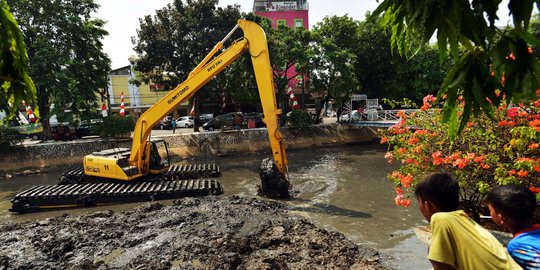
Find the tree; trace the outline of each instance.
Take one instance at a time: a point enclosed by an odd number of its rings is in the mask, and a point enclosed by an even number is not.
[[[110,68],[110,61],[106,54],[102,52],[102,46],[101,39],[108,33],[103,29],[105,22],[91,17],[99,7],[93,0],[79,0],[75,1],[61,0],[42,1],[32,0],[10,0],[14,15],[18,20],[28,48],[29,62],[29,71],[37,87],[38,105],[40,109],[45,137],[50,137],[49,118],[51,113],[49,104],[54,104],[55,111],[62,109],[69,109],[76,114],[95,109],[97,105],[97,94],[99,90],[107,87]]]
[[[392,29],[392,44],[402,54],[411,56],[420,48],[426,45],[436,32],[440,59],[442,62],[449,53],[455,61],[438,92],[438,97],[447,96],[444,106],[444,120],[449,123],[450,133],[453,139],[458,131],[463,129],[472,115],[478,115],[483,112],[491,116],[493,112],[490,102],[497,106],[504,98],[508,102],[518,103],[536,99],[535,92],[540,86],[540,65],[537,57],[529,52],[529,47],[539,45],[538,40],[528,33],[533,6],[536,1],[510,0],[508,7],[513,19],[513,27],[499,28],[495,26],[496,13],[502,1],[496,0],[460,1],[451,0],[433,1],[399,0],[383,0],[374,13],[376,15],[384,13],[383,23]],[[466,101],[462,115],[458,117],[457,113],[458,99],[461,95]],[[501,90],[506,95],[496,95],[497,90]]]
[[[323,97],[321,104],[330,100],[328,99],[334,98],[339,106],[354,93],[359,93],[360,87],[355,69],[357,64],[356,53],[358,41],[357,31],[358,27],[358,22],[347,16],[335,16],[331,17],[327,17],[315,26],[312,32],[314,43],[312,48],[313,52],[310,63],[312,89]],[[320,110],[323,106],[319,106],[317,115],[320,115]]]
[[[286,105],[289,99],[286,95],[289,83],[298,76],[302,76],[307,73],[308,54],[309,47],[311,40],[311,36],[309,31],[302,27],[291,28],[285,25],[280,25],[275,29],[268,29],[267,32],[269,50],[274,78],[277,88],[277,94],[283,98]],[[283,106],[285,109],[287,106]]]
[[[36,96],[36,91],[35,86],[28,73],[27,66],[27,62],[28,58],[25,45],[24,40],[17,23],[13,17],[5,0],[1,0],[0,5],[0,86],[1,91],[0,98],[0,111],[4,111],[8,112],[8,118],[14,115],[18,107],[17,105],[23,100],[30,104],[35,104]]]
[[[391,32],[382,25],[380,16],[372,16],[368,11],[365,21],[359,23],[358,32],[358,44],[356,52],[357,61],[356,64],[356,71],[361,88],[361,92],[367,95],[371,98],[383,98],[393,100],[401,100],[406,98],[420,104],[425,95],[434,93],[442,83],[448,68],[448,61],[445,61],[442,66],[438,64],[438,56],[435,50],[431,47],[427,47],[419,50],[414,58],[408,59],[392,52],[391,45]]]
[[[170,89],[187,79],[188,75],[216,44],[233,28],[240,17],[239,6],[229,6],[225,8],[217,7],[218,0],[187,0],[185,4],[180,0],[176,0],[159,11],[153,16],[146,16],[140,20],[140,28],[137,32],[137,37],[133,38],[134,49],[139,57],[134,61],[135,69],[141,73],[141,80],[147,83],[151,82],[164,85],[166,90]],[[214,79],[196,95],[202,97],[213,95],[215,101],[224,90],[223,72]],[[236,33],[230,40],[234,40],[240,33]],[[196,123],[195,130],[199,128]]]

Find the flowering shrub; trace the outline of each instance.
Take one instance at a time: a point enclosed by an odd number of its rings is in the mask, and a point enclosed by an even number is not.
[[[461,206],[473,216],[478,218],[483,198],[491,187],[513,183],[527,185],[532,191],[537,193],[537,199],[540,200],[540,143],[540,99],[528,106],[521,105],[508,108],[507,104],[503,104],[496,108],[492,119],[482,115],[468,123],[458,138],[452,141],[449,136],[447,126],[441,121],[442,115],[440,109],[431,109],[436,97],[429,95],[424,98],[424,104],[418,112],[408,116],[401,114],[400,122],[386,130],[378,130],[382,143],[388,143],[390,149],[385,156],[389,163],[399,160],[403,165],[388,176],[396,185],[396,205],[409,207],[413,187],[425,174],[435,171],[445,171],[451,173],[459,182],[462,192],[460,196]],[[463,103],[459,106],[463,108]]]

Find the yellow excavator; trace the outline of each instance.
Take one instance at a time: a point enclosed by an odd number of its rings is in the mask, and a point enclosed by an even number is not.
[[[194,95],[199,89],[243,54],[249,52],[253,65],[273,156],[273,162],[266,158],[261,165],[261,193],[271,197],[284,198],[289,196],[288,190],[290,186],[287,175],[287,162],[283,138],[279,130],[278,116],[282,113],[276,103],[274,85],[265,32],[257,23],[239,19],[237,24],[210,52],[189,75],[187,79],[175,88],[140,116],[134,130],[131,148],[115,148],[93,153],[84,157],[83,167],[75,168],[64,173],[60,179],[62,184],[50,186],[35,186],[16,195],[12,201],[11,211],[17,212],[32,211],[48,208],[83,206],[89,206],[110,203],[178,198],[188,196],[200,196],[223,193],[222,187],[219,182],[211,178],[221,175],[218,167],[214,164],[180,165],[170,165],[168,146],[165,141],[150,139],[151,129],[165,116],[169,114],[179,105]],[[244,37],[235,41],[218,55],[224,44],[238,28],[242,29]]]

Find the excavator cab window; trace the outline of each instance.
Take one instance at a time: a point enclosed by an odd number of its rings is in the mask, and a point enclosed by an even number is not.
[[[167,167],[169,167],[170,162],[169,158],[168,147],[167,143],[164,141],[154,141],[156,142],[151,142],[150,159],[150,169],[161,169]]]

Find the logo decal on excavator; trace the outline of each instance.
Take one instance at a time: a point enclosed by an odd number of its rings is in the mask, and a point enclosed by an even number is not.
[[[220,60],[216,62],[216,63],[206,69],[208,70],[206,71],[210,72],[221,64],[223,61],[221,58]]]
[[[187,84],[185,87],[172,97],[167,101],[168,103],[169,104],[170,104],[175,101],[178,97],[188,90],[189,90],[189,86]]]
[[[86,169],[86,171],[94,172],[99,173],[100,171],[101,170],[97,167],[87,166]]]

